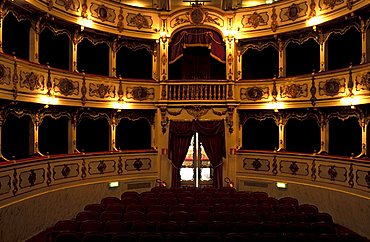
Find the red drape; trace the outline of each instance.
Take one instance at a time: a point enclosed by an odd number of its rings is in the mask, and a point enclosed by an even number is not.
[[[186,156],[191,140],[191,139],[195,132],[192,128],[192,122],[179,122],[171,121],[169,129],[169,138],[168,157],[172,163],[172,178],[171,187],[180,187],[180,169],[183,162]]]
[[[183,49],[189,47],[196,47],[194,46],[203,47],[208,47],[210,50],[210,55],[217,60],[225,64],[225,58],[226,52],[224,43],[221,36],[215,31],[208,29],[196,28],[194,29],[187,29],[177,33],[174,35],[170,43],[170,58],[169,63],[171,64],[183,56]]]
[[[197,132],[199,133],[199,137],[202,143],[206,153],[213,167],[214,172],[213,179],[213,186],[217,188],[222,187],[222,178],[223,160],[226,156],[225,145],[225,130],[223,121],[204,121],[194,120],[191,122],[179,122],[171,121],[170,125],[169,142],[169,150],[168,157],[172,162],[173,169],[172,170],[172,187],[180,187],[180,169],[186,155],[192,136]]]

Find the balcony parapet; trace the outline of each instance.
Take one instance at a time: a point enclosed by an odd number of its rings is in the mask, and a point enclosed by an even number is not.
[[[367,0],[332,1],[310,0],[304,0],[298,3],[296,0],[287,0],[274,3],[227,11],[221,11],[221,9],[205,5],[202,12],[204,15],[201,25],[218,29],[223,32],[225,38],[229,36],[229,19],[233,24],[232,29],[236,30],[237,34],[236,38],[241,39],[267,36],[301,29],[318,25],[339,18],[343,17],[369,5]],[[147,39],[159,39],[160,35],[160,30],[165,27],[170,34],[179,29],[187,26],[200,24],[191,19],[192,8],[190,6],[167,12],[154,9],[134,7],[112,1],[98,0],[70,1],[58,1],[42,0],[26,1],[28,3],[22,7],[30,7],[81,26],[115,34]],[[17,0],[14,4],[18,4]]]
[[[236,175],[237,179],[242,179],[246,177],[253,177],[263,180],[282,181],[301,184],[339,191],[360,197],[370,199],[370,161],[366,159],[359,159],[320,155],[314,155],[286,152],[273,152],[241,150],[237,152],[237,162]]]
[[[146,150],[148,151],[126,152],[113,152],[70,155],[63,155],[51,157],[33,158],[11,162],[4,162],[0,164],[0,208],[4,207],[25,199],[30,198],[36,195],[61,189],[89,184],[113,181],[138,181],[146,179],[155,181],[159,176],[157,158],[157,151]]]
[[[277,104],[278,109],[341,106],[353,106],[370,102],[370,63],[360,65],[329,72],[323,72],[293,77],[262,80],[241,80],[237,81],[221,80],[179,80],[161,81],[119,78],[91,75],[82,73],[70,72],[26,61],[4,54],[0,54],[0,98],[12,101],[19,101],[53,105],[61,105],[81,107],[111,108],[116,109],[130,108],[143,109],[155,109],[158,104],[163,105],[203,105],[215,104],[222,105],[237,105],[239,109],[275,109]]]

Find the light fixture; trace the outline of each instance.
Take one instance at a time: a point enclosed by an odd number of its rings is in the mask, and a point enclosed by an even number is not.
[[[119,182],[117,181],[113,182],[109,182],[108,184],[109,188],[114,188],[119,187]]]
[[[357,105],[359,103],[359,99],[352,94],[353,95],[349,95],[340,99],[341,104],[345,106],[350,106],[352,110],[356,108],[355,105]]]
[[[280,189],[287,189],[287,183],[281,182],[276,182],[276,187]]]

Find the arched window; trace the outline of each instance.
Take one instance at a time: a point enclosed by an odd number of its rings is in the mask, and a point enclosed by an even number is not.
[[[77,59],[78,61],[77,66],[79,71],[84,70],[85,73],[103,75],[107,76],[109,73],[109,48],[107,44],[103,43],[94,44],[85,37],[78,45],[77,50]]]
[[[119,123],[116,130],[116,147],[121,150],[128,150],[147,149],[151,149],[151,126],[148,120],[142,118],[137,120],[130,120],[126,118],[122,118]]]
[[[279,61],[278,52],[273,46],[269,46],[262,50],[258,50],[250,48],[242,55],[242,79],[272,79],[275,75],[278,76]]]
[[[45,155],[48,154],[68,154],[68,117],[63,117],[56,119],[51,118],[53,117],[45,117],[42,122],[39,128],[39,149],[41,153]]]
[[[309,153],[318,152],[320,149],[320,128],[317,122],[313,118],[309,118],[304,120],[300,120],[293,118],[288,120],[286,127],[286,150],[289,151]]]

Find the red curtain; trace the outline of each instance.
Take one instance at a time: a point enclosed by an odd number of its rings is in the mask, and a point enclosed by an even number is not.
[[[180,169],[183,162],[186,156],[191,140],[191,139],[195,132],[192,128],[192,122],[182,122],[184,121],[179,122],[171,121],[169,129],[169,138],[168,157],[172,163],[172,178],[171,187],[180,187]]]
[[[225,145],[225,130],[223,121],[204,121],[194,120],[191,122],[179,122],[171,121],[169,135],[169,150],[168,157],[172,162],[173,169],[172,170],[172,178],[171,187],[180,187],[180,168],[186,156],[187,151],[190,144],[191,138],[198,131],[200,140],[202,143],[206,153],[213,167],[214,172],[213,179],[213,186],[217,188],[222,187],[222,178],[223,160],[226,156]]]
[[[169,63],[171,64],[183,56],[183,49],[189,47],[208,47],[210,50],[210,55],[217,60],[225,64],[225,58],[226,52],[224,43],[221,36],[215,31],[208,29],[196,28],[194,29],[187,29],[177,33],[173,36],[170,45],[170,58]]]

